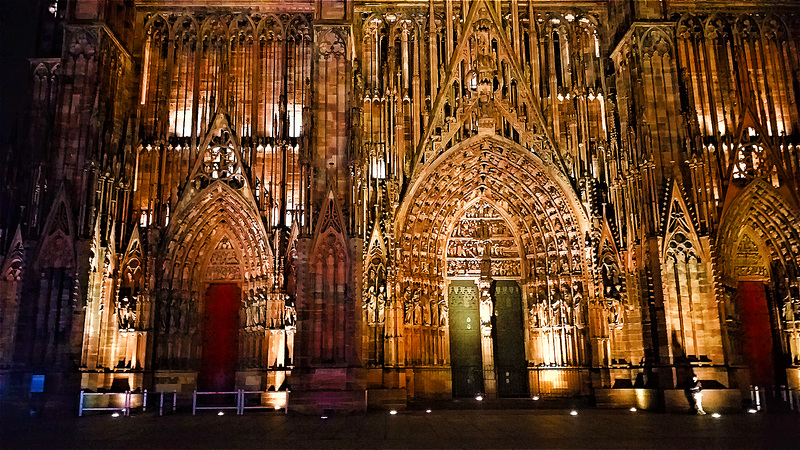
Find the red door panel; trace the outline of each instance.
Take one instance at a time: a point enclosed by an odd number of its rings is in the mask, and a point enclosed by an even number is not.
[[[198,390],[205,391],[229,391],[234,388],[236,364],[238,357],[237,350],[238,320],[241,292],[238,284],[210,284],[206,292],[203,334],[202,360],[198,380]]]
[[[742,330],[743,357],[751,372],[751,383],[755,385],[771,385],[775,383],[772,333],[767,302],[765,286],[762,282],[740,282],[738,289],[738,302],[740,309],[740,314]]]

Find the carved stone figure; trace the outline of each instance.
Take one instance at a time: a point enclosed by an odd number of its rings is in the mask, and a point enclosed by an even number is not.
[[[119,329],[125,331],[131,331],[135,328],[136,316],[137,299],[124,296],[117,301],[117,317]]]
[[[407,287],[403,294],[403,301],[404,323],[409,324],[413,324],[413,315],[412,290],[414,290],[410,287]]]
[[[369,286],[367,294],[364,299],[364,303],[362,308],[366,311],[366,319],[368,324],[372,324],[376,322],[377,302],[377,297],[374,286]]]
[[[384,286],[379,286],[379,289],[377,299],[377,322],[381,324],[385,322],[385,310],[389,307],[388,303],[388,299],[386,295],[385,288]]]

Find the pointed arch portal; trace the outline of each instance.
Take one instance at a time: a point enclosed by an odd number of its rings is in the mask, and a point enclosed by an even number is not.
[[[274,300],[273,288],[278,282],[272,253],[262,221],[248,192],[217,179],[202,190],[187,193],[166,233],[164,259],[159,265],[161,281],[156,318],[158,332],[157,357],[161,369],[197,369],[199,388],[220,391],[233,388],[237,369],[251,367],[264,367],[280,355],[285,344],[271,342],[272,334],[265,338],[263,326],[271,321],[267,316],[268,303]],[[178,366],[174,361],[185,361],[186,367]]]
[[[402,303],[407,362],[427,364],[426,355],[434,354],[451,367],[453,395],[470,396],[482,392],[511,396],[528,395],[528,368],[575,367],[585,364],[587,340],[583,333],[589,279],[582,242],[588,228],[578,200],[567,187],[566,179],[534,153],[504,138],[476,136],[448,150],[414,179],[406,201],[401,207],[396,232],[399,239],[399,259],[406,262],[398,269],[398,297]],[[427,319],[440,303],[445,303],[440,320]],[[439,328],[444,342],[431,338]]]
[[[800,333],[797,319],[800,309],[793,300],[792,283],[800,274],[798,250],[800,246],[800,212],[766,181],[757,178],[740,192],[733,206],[723,216],[716,245],[724,262],[721,283],[729,319],[742,322],[740,329],[727,329],[727,341],[733,358],[739,358],[750,370],[751,383],[759,386],[783,383],[782,360],[800,361]]]

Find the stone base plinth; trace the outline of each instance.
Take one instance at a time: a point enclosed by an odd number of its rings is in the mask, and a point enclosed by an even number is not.
[[[292,413],[309,414],[353,413],[360,412],[365,412],[367,409],[367,390],[326,390],[292,391],[289,396],[288,412]]]
[[[407,393],[406,389],[369,389],[367,392],[367,405],[369,409],[388,410],[394,409],[399,410],[405,409],[407,405]]]
[[[352,368],[303,368],[293,370],[290,383],[291,391],[289,398],[288,411],[294,413],[311,414],[364,412],[367,408],[367,395],[363,385],[364,370]]]
[[[595,389],[595,398],[596,406],[600,408],[628,408],[636,406],[636,389],[630,388],[625,388],[623,389]]]
[[[652,411],[685,412],[689,411],[689,404],[684,391],[680,389],[669,389],[665,390],[633,388],[629,389],[595,389],[595,399],[598,407],[613,408],[626,408],[635,407],[639,409]],[[741,391],[737,389],[704,389],[703,394],[703,407],[708,412],[718,412],[723,413],[741,411],[743,406]]]
[[[196,389],[197,383],[197,372],[158,371],[154,374],[154,387],[157,392],[170,392],[175,391],[179,393],[192,393],[192,391]]]
[[[800,390],[800,368],[796,367],[786,369],[787,381],[787,385],[792,389],[796,390]]]

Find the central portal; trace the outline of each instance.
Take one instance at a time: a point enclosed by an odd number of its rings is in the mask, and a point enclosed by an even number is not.
[[[522,292],[518,282],[521,278],[521,261],[518,243],[512,228],[494,204],[480,199],[464,211],[463,215],[450,232],[447,249],[447,274],[450,279],[449,285],[451,360],[454,397],[470,397],[482,393],[504,397],[521,397],[528,396]]]

